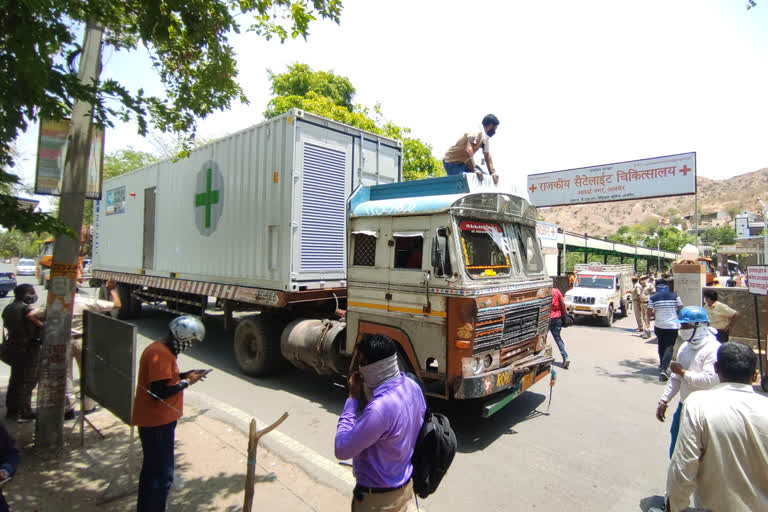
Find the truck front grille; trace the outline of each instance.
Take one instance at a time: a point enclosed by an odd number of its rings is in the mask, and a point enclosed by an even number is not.
[[[573,298],[573,302],[577,304],[595,304],[595,298],[593,297],[586,297],[574,296]]]
[[[478,353],[501,348],[506,350],[525,342],[538,335],[543,335],[547,332],[551,307],[551,298],[547,298],[506,305],[478,309],[475,331],[474,353]]]

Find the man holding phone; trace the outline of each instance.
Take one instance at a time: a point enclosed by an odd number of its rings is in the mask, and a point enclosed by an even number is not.
[[[147,347],[140,358],[137,388],[134,403],[132,423],[138,427],[144,457],[139,482],[137,512],[152,512],[165,511],[168,494],[173,481],[175,429],[178,420],[183,414],[183,390],[200,380],[204,379],[211,370],[191,370],[180,374],[177,363],[177,356],[195,343],[201,342],[205,335],[205,328],[198,318],[190,316],[180,316],[169,323],[169,333],[165,339],[156,341]]]

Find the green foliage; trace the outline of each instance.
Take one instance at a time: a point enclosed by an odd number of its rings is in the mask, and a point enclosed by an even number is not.
[[[701,241],[714,246],[733,244],[735,242],[737,235],[735,231],[731,226],[725,225],[726,226],[712,227],[707,229],[701,234]]]
[[[49,0],[36,1],[4,0],[0,12],[0,96],[0,183],[10,183],[17,177],[9,170],[15,165],[10,146],[30,122],[40,118],[59,119],[70,116],[75,100],[84,100],[94,105],[94,121],[111,128],[115,121],[135,120],[140,134],[145,135],[150,124],[165,132],[178,132],[193,138],[197,119],[230,107],[233,101],[248,102],[237,80],[237,62],[229,38],[244,29],[266,38],[307,37],[310,23],[320,17],[338,22],[342,6],[340,0],[215,0],[180,2],[161,2],[154,0],[91,0],[87,1]],[[79,82],[74,64],[81,50],[79,41],[86,21],[105,27],[104,46],[116,50],[147,50],[164,89],[161,96],[146,95],[143,89],[132,91],[114,79],[84,85]],[[16,202],[0,199],[0,222],[7,227],[14,226],[24,230],[46,229],[56,233],[65,231],[66,227],[42,214],[36,214],[27,222],[14,213]]]
[[[657,248],[657,246],[662,250],[677,253],[688,243],[695,243],[695,239],[693,236],[681,231],[675,227],[662,227],[657,230],[655,236],[646,238],[643,242],[643,246],[650,248]]]
[[[33,258],[37,256],[39,248],[38,244],[50,236],[46,233],[37,234],[24,232],[14,229],[0,233],[0,256],[5,258],[20,257]]]
[[[403,179],[408,180],[421,179],[433,176],[445,176],[445,171],[441,162],[432,155],[432,147],[418,139],[409,137],[410,128],[402,127],[384,119],[379,105],[369,108],[352,103],[355,90],[348,78],[339,76],[330,71],[314,71],[306,64],[296,63],[288,67],[287,72],[278,74],[268,71],[274,97],[270,100],[264,113],[266,118],[271,118],[284,113],[293,108],[297,108],[378,134],[401,141],[403,145]]]

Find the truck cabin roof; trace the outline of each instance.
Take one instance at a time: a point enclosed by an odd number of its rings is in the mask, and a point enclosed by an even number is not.
[[[350,217],[409,216],[451,212],[460,216],[504,219],[511,216],[532,225],[536,223],[536,211],[526,198],[515,191],[511,191],[511,187],[495,186],[489,177],[480,183],[474,175],[460,175],[370,186],[361,186],[355,191],[350,199]]]

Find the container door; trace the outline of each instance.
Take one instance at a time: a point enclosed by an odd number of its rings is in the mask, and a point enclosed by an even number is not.
[[[142,269],[153,269],[154,263],[155,231],[155,211],[156,187],[152,187],[144,189],[144,209],[143,232],[143,246]]]
[[[300,248],[298,280],[336,280],[345,278],[346,232],[346,201],[348,193],[348,153],[343,147],[306,140],[299,145],[302,160],[301,185],[301,194]]]

